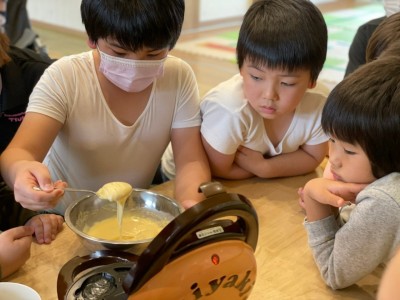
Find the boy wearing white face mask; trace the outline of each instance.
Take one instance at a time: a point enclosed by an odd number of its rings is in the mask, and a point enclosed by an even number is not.
[[[70,202],[83,195],[64,195],[62,190],[67,184],[72,187],[96,190],[107,182],[124,181],[137,188],[149,188],[164,151],[170,140],[174,149],[177,172],[174,197],[187,207],[200,200],[202,195],[197,192],[198,186],[203,182],[210,180],[209,168],[200,137],[200,123],[198,90],[193,71],[185,62],[168,54],[175,44],[180,34],[184,13],[184,0],[83,0],[81,6],[82,19],[88,35],[91,51],[63,58],[54,63],[45,73],[31,95],[26,117],[15,137],[1,157],[1,168],[4,179],[14,189],[16,200],[25,207],[36,210],[50,209],[62,215]],[[32,190],[33,186],[40,186],[43,191]]]
[[[127,92],[141,92],[153,82],[155,78],[161,77],[163,75],[165,58],[160,60],[138,60],[115,57],[107,54],[98,49],[100,56],[100,64],[99,68],[100,70],[106,78],[121,89]]]

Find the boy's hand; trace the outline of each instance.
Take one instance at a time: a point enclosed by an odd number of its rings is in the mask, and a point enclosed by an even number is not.
[[[33,217],[25,224],[34,228],[34,232],[36,239],[39,244],[49,244],[55,239],[57,234],[61,231],[64,220],[63,217],[55,214],[41,214]]]
[[[55,207],[63,194],[62,188],[67,185],[65,182],[59,181],[52,183],[48,169],[44,164],[34,161],[19,161],[14,168],[15,177],[13,187],[15,200],[20,203],[23,207],[34,211],[43,210]],[[39,187],[41,191],[34,190],[33,187]]]
[[[0,234],[0,261],[2,273],[2,278],[6,277],[14,272],[19,268],[29,259],[30,255],[30,248],[32,240],[32,235],[34,231],[32,227],[26,226],[20,226],[7,230]]]
[[[237,151],[235,157],[235,162],[238,166],[247,171],[257,176],[259,176],[257,170],[260,165],[264,160],[265,159],[262,153],[242,146],[240,146]]]

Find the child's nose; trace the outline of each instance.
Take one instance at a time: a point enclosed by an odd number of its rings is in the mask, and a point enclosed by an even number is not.
[[[332,147],[330,147],[329,154],[329,161],[331,165],[334,169],[337,169],[341,167],[341,164],[339,156],[337,155],[335,151],[332,151]]]
[[[278,94],[275,88],[272,84],[266,84],[263,95],[264,99],[275,101],[277,101],[279,99]]]

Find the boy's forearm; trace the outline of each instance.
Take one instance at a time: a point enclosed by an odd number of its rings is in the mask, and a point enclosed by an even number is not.
[[[284,177],[302,175],[314,171],[318,166],[321,162],[315,159],[300,149],[294,152],[282,154],[272,157],[266,158],[257,166],[257,170],[255,175],[259,177],[264,178]]]
[[[4,181],[8,186],[12,187],[13,185],[15,175],[15,171],[13,171],[13,158],[9,157],[11,153],[6,149],[2,154],[0,157],[1,173],[1,175]]]
[[[6,148],[3,152],[0,157],[1,172],[3,180],[7,183],[8,186],[12,187],[14,183],[16,175],[18,171],[19,166],[24,164],[28,161],[35,161],[35,157],[34,157],[27,151],[23,149],[19,148]]]
[[[187,169],[178,171],[176,175],[174,192],[176,200],[180,201],[180,202],[188,200],[194,200],[198,202],[204,199],[204,195],[198,192],[199,186],[203,183],[211,181],[211,177],[209,168],[207,163],[200,164],[199,161],[197,165],[193,165]]]
[[[250,178],[254,176],[252,173],[240,167],[237,164],[233,163],[227,168],[223,170],[215,167],[210,162],[211,166],[212,174],[214,177],[218,177],[226,179],[237,180]]]

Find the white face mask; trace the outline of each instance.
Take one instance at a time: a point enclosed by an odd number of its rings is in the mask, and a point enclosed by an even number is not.
[[[383,4],[386,14],[387,17],[391,16],[391,15],[396,13],[400,11],[400,0],[383,0]]]
[[[163,76],[165,58],[161,60],[135,60],[116,57],[106,54],[98,49],[101,59],[99,68],[106,78],[121,89],[127,92],[138,92],[142,91],[146,88],[158,77]]]

